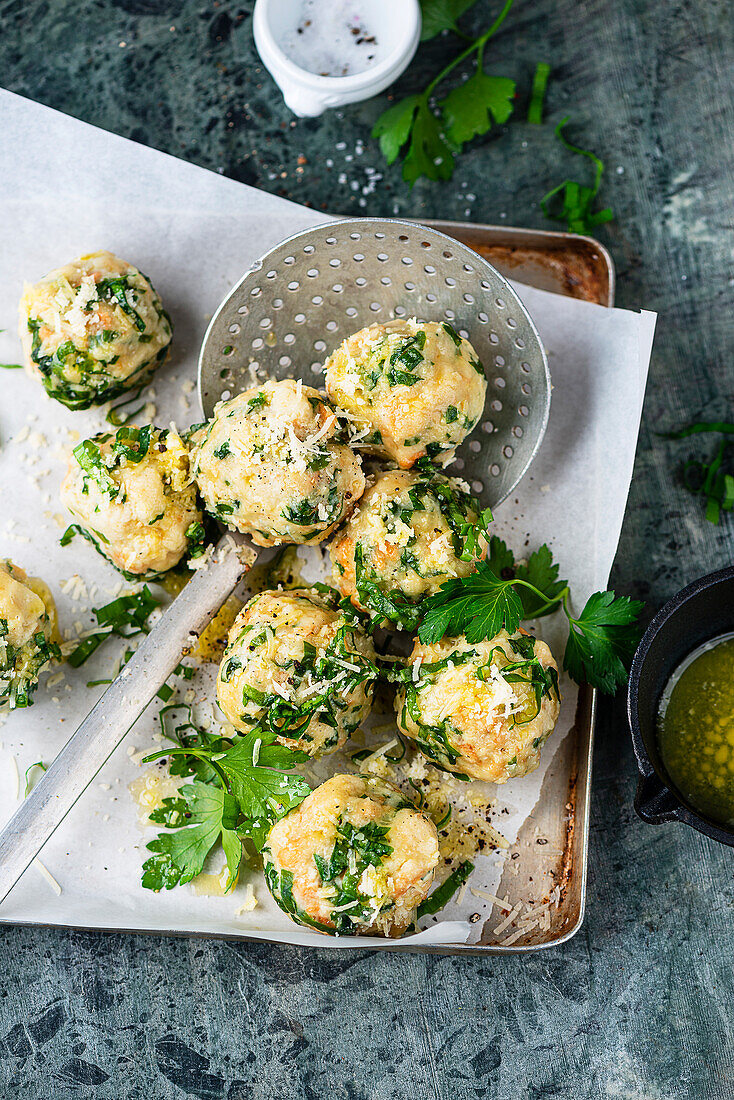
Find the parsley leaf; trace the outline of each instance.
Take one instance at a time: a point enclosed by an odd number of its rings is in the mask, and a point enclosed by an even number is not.
[[[457,24],[458,20],[477,0],[421,0],[422,18],[421,42],[426,42],[446,30],[450,30],[460,34]]]
[[[451,91],[443,102],[443,116],[446,123],[446,136],[451,143],[460,146],[477,136],[485,134],[490,128],[493,120],[499,124],[506,122],[512,114],[516,83],[509,78],[490,76],[478,70],[472,77]]]
[[[146,846],[154,854],[143,864],[142,887],[154,890],[171,889],[176,885],[188,882],[201,872],[208,854],[224,833],[231,833],[239,847],[239,852],[231,841],[232,837],[227,837],[229,882],[227,889],[232,886],[236,878],[242,856],[242,846],[234,831],[237,815],[237,804],[233,796],[220,787],[198,782],[181,787],[179,803],[185,803],[185,810],[178,804],[175,809],[186,818],[185,826],[169,825],[172,831],[160,834]]]
[[[524,611],[523,617],[529,619],[545,616],[555,609],[544,607],[546,603],[556,601],[568,588],[568,581],[558,579],[559,566],[553,560],[551,552],[547,545],[543,544],[538,550],[531,554],[526,565],[518,565],[515,570],[516,577],[529,583],[542,593],[542,599],[527,588],[522,588],[520,592]]]
[[[569,616],[570,630],[564,658],[564,667],[577,682],[585,680],[609,694],[613,694],[617,687],[627,682],[627,671],[640,637],[637,619],[645,604],[626,597],[615,598],[614,592],[597,592],[590,597],[578,619]]]
[[[162,719],[164,734],[176,741],[176,748],[157,751],[146,758],[145,763],[171,756],[170,774],[197,774],[198,778],[180,789],[177,797],[164,799],[162,807],[151,814],[151,821],[165,826],[170,832],[160,834],[147,846],[154,854],[143,866],[142,886],[157,891],[187,882],[200,873],[211,849],[220,841],[228,866],[228,890],[236,879],[243,853],[241,840],[248,838],[261,848],[273,823],[305,799],[312,790],[301,776],[284,771],[307,759],[307,755],[276,743],[274,733],[253,730],[233,744],[198,730],[189,714],[188,720],[169,734]],[[163,708],[162,715],[180,709],[172,706]],[[187,760],[184,768],[176,767],[181,759]]]
[[[493,573],[504,579],[510,579],[514,576],[515,560],[513,554],[504,541],[494,534],[489,541],[489,548],[486,561]]]
[[[470,644],[493,637],[504,628],[511,634],[517,630],[523,611],[521,598],[515,590],[513,581],[504,581],[495,575],[485,562],[479,562],[475,572],[464,578],[455,578],[443,584],[437,593],[424,601],[422,609],[426,612],[418,632],[421,643],[437,642],[444,634],[455,635],[464,634]]]
[[[422,176],[435,181],[441,179],[446,180],[452,177],[454,166],[454,159],[451,148],[444,138],[440,121],[430,108],[426,97],[421,97],[413,121],[409,148],[403,165],[403,178],[412,185]]]
[[[503,628],[510,634],[515,633],[522,619],[542,617],[562,606],[569,621],[569,637],[564,658],[564,666],[578,683],[586,682],[612,695],[617,687],[626,682],[628,668],[640,635],[637,619],[644,605],[627,597],[616,598],[612,591],[592,594],[579,618],[574,618],[568,609],[569,588],[566,581],[558,578],[559,569],[546,545],[530,555],[527,564],[516,564],[512,553],[501,539],[494,535],[490,540],[487,560],[478,563],[474,574],[444,583],[436,594],[423,602],[420,608],[423,616],[417,635],[422,643],[434,643],[444,636],[464,635],[470,644],[494,637]],[[517,675],[526,680],[528,670],[520,665],[532,664],[532,653],[529,649],[524,661],[517,664]],[[532,681],[536,692],[546,690],[538,674],[532,672]],[[523,652],[524,642],[519,638],[518,647]]]
[[[213,759],[221,768],[228,780],[242,812],[245,816],[252,819],[281,817],[311,793],[311,789],[300,775],[288,775],[277,769],[307,760],[307,754],[275,744],[275,733],[254,730],[246,734],[240,742],[222,755],[216,755]]]
[[[590,186],[567,179],[548,192],[541,200],[541,207],[545,216],[551,219],[567,223],[569,233],[589,234],[596,227],[613,219],[614,215],[610,207],[594,213],[592,208],[600,187],[604,166],[602,160],[593,153],[573,145],[564,137],[563,130],[570,120],[567,115],[555,128],[556,136],[568,150],[591,160],[595,167],[594,183]]]
[[[411,95],[388,108],[378,119],[372,131],[388,163],[392,164],[404,151],[403,178],[412,186],[421,176],[434,181],[450,179],[453,174],[455,153],[460,152],[464,143],[488,131],[492,119],[502,123],[510,117],[515,87],[514,82],[506,78],[487,76],[483,71],[483,53],[486,43],[498,30],[512,6],[513,0],[505,0],[503,8],[488,30],[473,40],[432,79],[423,93]],[[463,0],[426,0],[424,7],[424,39],[448,29],[458,30],[456,20],[470,5]],[[475,55],[476,73],[442,99],[434,102],[435,90],[459,64]]]
[[[385,111],[379,118],[372,131],[372,136],[379,139],[380,148],[388,164],[392,164],[398,157],[403,146],[408,140],[410,136],[416,111],[424,99],[420,94],[407,97]]]

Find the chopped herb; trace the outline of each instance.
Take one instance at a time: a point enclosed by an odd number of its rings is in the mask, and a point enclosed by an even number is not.
[[[203,522],[195,521],[190,524],[185,533],[188,549],[189,556],[193,559],[200,557],[204,552],[206,547],[207,539],[206,531]]]
[[[533,82],[527,120],[532,124],[538,125],[542,124],[543,107],[547,84],[551,69],[547,63],[539,62],[536,67]]]
[[[471,861],[463,861],[436,890],[418,906],[417,915],[419,919],[425,916],[435,914],[444,908],[470,876],[475,867]]]
[[[443,322],[442,327],[453,342],[458,350],[461,346],[462,341],[461,338],[454,328],[448,322]]]
[[[73,450],[74,457],[85,474],[85,485],[87,478],[95,483],[99,489],[113,499],[117,498],[121,492],[124,500],[124,492],[118,484],[113,480],[105,463],[98,445],[90,438],[79,443]]]
[[[614,215],[610,207],[593,213],[592,208],[600,187],[604,166],[602,160],[592,152],[580,148],[569,143],[562,132],[569,121],[568,115],[555,128],[556,136],[568,150],[591,160],[595,167],[594,183],[590,186],[567,179],[548,192],[541,200],[541,206],[544,213],[549,219],[566,222],[569,232],[581,234],[591,233],[596,227],[613,219]]]
[[[33,770],[37,768],[45,773],[47,770],[47,765],[40,760],[33,763],[25,770],[25,781],[24,798],[28,796],[34,785],[32,774]]]
[[[141,428],[123,426],[118,429],[112,445],[112,454],[114,459],[121,458],[132,464],[138,464],[143,460],[149,451],[152,431],[151,425],[147,425]]]
[[[130,285],[130,276],[125,276],[103,279],[97,284],[98,299],[116,303],[125,314],[132,319],[140,333],[144,333],[146,328],[145,322],[131,303],[131,298],[135,303],[139,294],[138,290]]]
[[[17,369],[23,369],[22,364],[0,364],[0,369],[14,370]]]
[[[698,421],[678,431],[670,433],[663,433],[663,439],[678,440],[702,433],[715,433],[723,436],[710,463],[691,458],[683,465],[683,481],[687,490],[695,495],[704,496],[706,503],[705,519],[714,524],[719,524],[722,512],[734,510],[734,470],[730,461],[729,470],[725,468],[724,461],[729,452],[730,441],[725,437],[734,435],[734,423],[720,421],[712,422]]]
[[[86,533],[82,527],[77,524],[72,524],[66,528],[59,541],[60,545],[64,547],[70,544],[76,534],[86,535]]]
[[[119,597],[102,607],[93,609],[98,625],[104,629],[85,638],[66,660],[74,668],[81,666],[111,635],[127,638],[143,633],[149,633],[148,619],[150,615],[159,605],[146,584],[141,591]]]
[[[130,395],[126,397],[115,405],[110,407],[105,418],[108,423],[115,427],[119,427],[128,423],[138,415],[145,408],[145,402],[135,409],[128,412],[124,415],[121,415],[121,410],[126,409],[139,399],[144,387],[140,386]]]
[[[215,448],[213,452],[214,457],[218,459],[223,459],[232,453],[229,439],[225,439],[218,448]]]

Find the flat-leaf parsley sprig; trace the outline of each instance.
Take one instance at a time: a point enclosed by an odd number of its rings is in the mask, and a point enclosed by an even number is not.
[[[188,882],[201,872],[208,856],[217,843],[221,843],[227,866],[227,891],[236,881],[244,855],[243,841],[248,838],[260,850],[273,823],[303,801],[312,790],[300,775],[291,774],[291,769],[308,758],[305,753],[276,744],[274,732],[255,730],[230,741],[197,730],[190,717],[183,727],[186,732],[181,738],[177,730],[175,747],[160,750],[144,758],[144,764],[168,757],[184,758],[187,766],[176,774],[194,773],[198,778],[180,788],[177,797],[164,799],[162,807],[150,814],[151,821],[167,828],[146,846],[153,854],[143,865],[142,887],[157,891]]]
[[[392,164],[407,145],[403,168],[403,178],[412,186],[422,175],[431,180],[450,179],[454,169],[454,157],[468,141],[487,132],[494,121],[499,124],[506,122],[512,114],[516,83],[508,78],[487,75],[483,69],[483,53],[487,42],[500,28],[511,8],[513,0],[505,0],[503,8],[489,29],[475,39],[437,74],[422,93],[410,95],[387,109],[378,119],[371,134],[377,139],[388,164]],[[424,40],[447,28],[457,32],[456,19],[471,5],[456,0],[423,4]],[[455,68],[473,54],[476,60],[476,70],[471,77],[450,91],[446,97],[434,102],[435,91]]]
[[[626,597],[617,597],[610,591],[593,593],[579,616],[574,616],[569,607],[570,590],[566,582],[558,579],[558,567],[552,561],[550,550],[544,544],[524,565],[515,563],[513,555],[504,542],[493,535],[487,560],[478,563],[475,572],[466,577],[450,580],[422,604],[423,618],[417,634],[423,643],[435,643],[445,636],[464,635],[470,644],[494,637],[503,629],[512,635],[524,619],[541,617],[561,607],[569,622],[569,636],[562,665],[578,683],[586,682],[611,695],[627,680],[627,671],[640,636],[637,620],[644,604]]]

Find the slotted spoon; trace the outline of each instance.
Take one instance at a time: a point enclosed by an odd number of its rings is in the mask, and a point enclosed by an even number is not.
[[[448,322],[471,341],[489,379],[484,417],[446,472],[463,477],[484,506],[496,507],[518,484],[538,450],[546,428],[550,402],[550,379],[545,353],[531,318],[508,282],[476,252],[435,230],[411,222],[366,218],[327,223],[288,238],[255,263],[225,299],[209,325],[199,358],[199,391],[204,415],[209,419],[217,402],[269,378],[295,377],[320,389],[323,361],[344,338],[371,323],[401,316]],[[0,902],[58,826],[249,567],[246,554],[233,553],[234,542],[246,551],[250,541],[240,535],[224,535],[207,565],[197,570],[16,812],[0,836]]]

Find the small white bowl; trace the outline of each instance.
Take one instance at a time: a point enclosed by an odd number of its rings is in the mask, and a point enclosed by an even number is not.
[[[319,116],[328,108],[364,100],[381,92],[399,77],[413,58],[419,42],[421,30],[421,16],[419,0],[370,0],[364,6],[369,14],[369,24],[377,36],[389,36],[393,46],[386,57],[365,71],[340,77],[322,76],[301,68],[288,57],[280,44],[290,30],[294,30],[300,20],[302,8],[298,0],[256,0],[253,21],[255,43],[263,63],[281,89],[287,106],[299,117]]]

